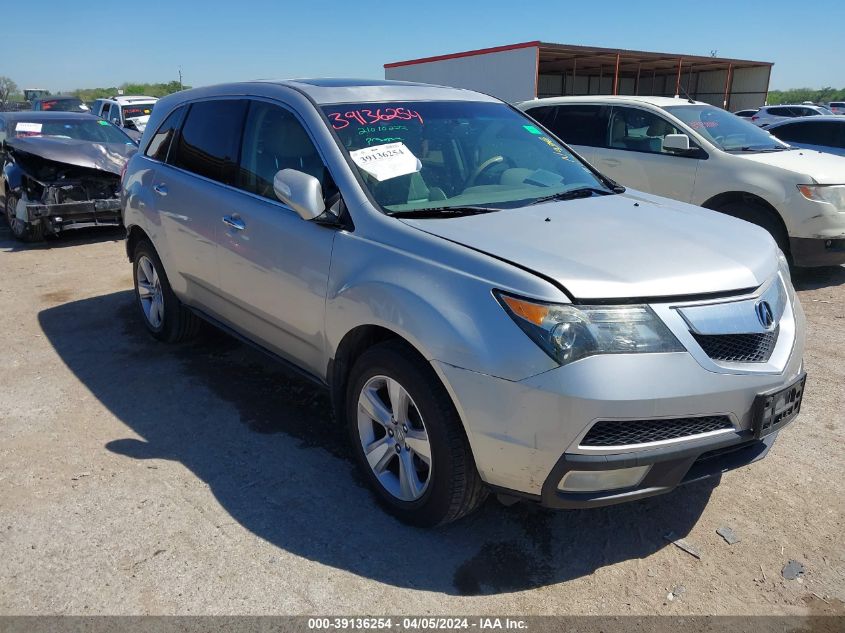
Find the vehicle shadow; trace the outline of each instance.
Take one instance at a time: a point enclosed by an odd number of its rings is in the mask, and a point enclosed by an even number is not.
[[[17,241],[6,224],[3,220],[0,224],[0,252],[18,252],[25,251],[55,249],[73,246],[113,241],[119,241],[125,238],[126,232],[123,227],[102,226],[69,230],[54,237],[49,237],[42,241],[29,243]]]
[[[673,531],[679,538],[688,534],[707,504],[717,479],[691,484],[674,493],[629,504],[585,511],[551,512],[525,503],[506,508],[491,498],[479,512],[455,524],[429,531],[404,526],[380,510],[354,469],[345,434],[333,418],[326,392],[294,375],[256,351],[223,334],[214,332],[191,344],[168,346],[154,341],[143,332],[130,290],[55,306],[39,313],[39,325],[64,362],[99,401],[144,440],[115,437],[104,448],[135,460],[161,459],[178,461],[209,486],[219,503],[238,523],[262,539],[296,555],[392,585],[463,595],[519,591],[590,575],[595,569],[629,559],[643,558],[668,545],[662,536]]]
[[[804,268],[793,269],[792,273],[793,286],[798,290],[813,290],[845,284],[845,266],[834,266],[830,267]]]

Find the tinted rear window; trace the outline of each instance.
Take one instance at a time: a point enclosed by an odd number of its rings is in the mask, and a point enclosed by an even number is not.
[[[241,133],[247,102],[243,100],[215,100],[195,103],[191,106],[179,137],[170,153],[169,163],[208,178],[228,184],[234,184],[235,170],[241,138]]]
[[[547,127],[565,142],[571,145],[579,145],[597,147],[604,147],[606,143],[610,113],[610,107],[606,106],[582,104],[554,106],[554,112],[547,115],[543,123]]]

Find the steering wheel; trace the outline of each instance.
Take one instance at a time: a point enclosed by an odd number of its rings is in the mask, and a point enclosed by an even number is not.
[[[485,171],[501,163],[505,162],[512,166],[513,162],[509,159],[501,155],[497,155],[487,159],[476,168],[466,182],[465,189],[475,185],[476,182]]]

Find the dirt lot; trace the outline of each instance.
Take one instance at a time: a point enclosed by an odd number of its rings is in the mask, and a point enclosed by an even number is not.
[[[845,613],[845,413],[845,268],[820,270],[797,280],[810,328],[806,363],[809,379],[801,420],[783,432],[770,455],[758,464],[665,496],[623,506],[580,512],[548,512],[523,505],[506,508],[492,500],[469,520],[432,532],[403,527],[380,511],[358,479],[324,392],[289,375],[254,351],[222,335],[175,348],[156,343],[143,333],[132,306],[131,277],[119,233],[90,232],[35,247],[19,247],[2,225],[0,232],[0,387],[0,614],[512,614]],[[700,549],[700,561],[663,539],[671,530]],[[784,580],[780,571],[791,559],[802,562],[806,571],[800,580]],[[730,546],[715,531],[726,525],[742,539]]]

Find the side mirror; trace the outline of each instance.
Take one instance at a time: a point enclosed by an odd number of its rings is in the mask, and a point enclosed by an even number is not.
[[[276,173],[273,183],[275,194],[281,201],[290,207],[305,220],[313,220],[325,212],[326,208],[321,185],[318,179],[310,175],[297,170],[289,169],[283,169]]]
[[[685,134],[669,134],[664,137],[662,146],[664,150],[683,152],[688,152],[690,149],[690,138]]]

